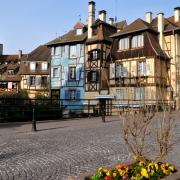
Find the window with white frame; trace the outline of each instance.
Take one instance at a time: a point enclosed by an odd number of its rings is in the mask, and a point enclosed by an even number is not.
[[[70,58],[76,58],[76,45],[72,45],[74,46],[70,46]]]
[[[135,87],[134,92],[134,99],[138,101],[143,100],[144,100],[144,96],[145,98],[144,93],[144,87]]]
[[[119,100],[124,100],[124,89],[117,89],[116,92],[116,99]]]
[[[138,35],[133,37],[131,43],[132,41],[132,48],[143,47],[144,45],[144,36],[142,35]]]
[[[83,33],[83,29],[77,29],[76,32],[77,35],[81,35]]]
[[[124,77],[125,73],[124,69],[125,71],[124,66],[123,64],[116,64],[116,77]]]
[[[42,70],[45,71],[47,71],[48,67],[48,63],[46,62],[42,62],[41,67],[42,65]]]
[[[35,71],[36,69],[36,62],[30,62],[30,69],[31,71]]]
[[[36,77],[34,76],[30,76],[30,86],[34,86],[36,81]]]
[[[146,61],[140,61],[136,64],[138,64],[138,75],[141,76],[146,76],[147,74]]]
[[[58,70],[58,68],[53,68],[53,77],[59,77]]]
[[[61,54],[61,48],[62,47],[58,46],[54,48],[54,55],[57,56]]]
[[[124,39],[120,39],[119,42],[119,50],[129,49],[129,38],[122,38]]]

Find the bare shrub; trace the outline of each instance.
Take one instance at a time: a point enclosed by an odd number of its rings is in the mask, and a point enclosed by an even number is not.
[[[138,109],[140,110],[129,109],[125,112],[121,112],[120,117],[123,123],[122,124],[124,141],[132,152],[136,160],[145,162],[148,159],[150,159],[147,148],[145,148],[148,143],[150,137],[152,141],[153,140],[152,144],[156,146],[154,149],[155,149],[155,153],[152,160],[156,161],[157,162],[161,161],[168,153],[172,147],[173,143],[172,142],[172,133],[173,129],[174,119],[172,115],[172,112],[164,109],[161,113],[157,112],[155,108],[149,107],[148,108]]]

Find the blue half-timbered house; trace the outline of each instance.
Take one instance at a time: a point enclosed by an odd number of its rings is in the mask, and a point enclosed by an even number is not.
[[[85,43],[87,36],[87,28],[81,22],[77,22],[73,29],[66,34],[48,43],[51,48],[51,97],[56,100],[59,99],[61,104],[65,109],[73,111],[74,110],[82,110],[83,101],[84,95],[84,73],[85,51]]]

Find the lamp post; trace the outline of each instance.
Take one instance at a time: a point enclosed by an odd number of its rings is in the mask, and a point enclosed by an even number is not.
[[[32,130],[33,132],[37,131],[36,126],[35,113],[35,108],[33,106],[33,111],[32,124]]]

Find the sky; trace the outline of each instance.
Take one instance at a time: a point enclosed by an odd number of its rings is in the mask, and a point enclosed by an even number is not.
[[[25,53],[29,53],[33,50],[40,45],[44,44],[65,33],[72,29],[75,23],[81,18],[82,22],[86,23],[88,12],[88,4],[89,0],[0,0],[0,43],[3,44],[3,54],[16,54],[20,49]],[[180,0],[94,0],[96,3],[96,18],[98,18],[98,11],[103,10],[107,10],[107,19],[117,16],[117,21],[126,20],[128,24],[139,18],[145,19],[145,13],[149,11],[153,12],[153,18],[160,12],[164,12],[166,18],[174,14],[174,8],[180,6]]]

